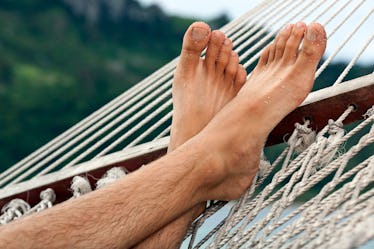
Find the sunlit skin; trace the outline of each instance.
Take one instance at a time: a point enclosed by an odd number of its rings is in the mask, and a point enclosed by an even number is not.
[[[174,229],[184,231],[189,222],[185,222],[183,217],[192,216],[189,212],[202,203],[211,199],[230,200],[239,198],[249,186],[256,173],[262,148],[269,133],[281,119],[298,106],[305,98],[313,86],[314,76],[317,65],[323,54],[326,46],[326,35],[322,26],[315,23],[308,25],[300,22],[294,25],[289,25],[278,34],[274,42],[265,48],[257,65],[250,77],[231,100],[215,102],[223,104],[204,122],[191,120],[192,124],[200,124],[201,131],[181,129],[178,117],[182,119],[183,113],[190,113],[189,108],[184,109],[187,104],[192,106],[199,101],[201,88],[220,89],[208,84],[211,76],[208,72],[204,82],[196,83],[195,76],[203,68],[198,52],[186,54],[183,49],[173,91],[176,108],[172,135],[176,138],[170,146],[170,153],[112,184],[74,200],[67,201],[43,212],[16,221],[0,228],[0,248],[131,248],[172,222],[179,219],[184,222],[174,223]],[[180,243],[182,233],[177,232],[175,237],[165,240],[161,237],[147,248],[171,248]],[[202,119],[206,116],[195,115],[190,119]],[[191,49],[202,44],[194,42]],[[201,92],[207,96],[214,96],[205,91]],[[181,135],[190,133],[190,139]],[[199,46],[195,51],[201,51]]]
[[[236,95],[245,82],[247,74],[243,66],[239,64],[239,59],[237,54],[232,49],[232,41],[225,36],[222,32],[216,30],[212,32],[207,24],[201,22],[197,22],[190,26],[185,35],[180,58],[173,81],[173,101],[174,113],[171,131],[171,135],[170,144],[168,150],[170,152],[184,143],[202,130],[215,115],[219,111]],[[146,240],[135,247],[138,248],[158,248],[162,249],[169,248],[179,248],[181,243],[190,224],[205,208],[205,201],[192,208],[182,216]],[[200,58],[201,53],[207,48],[205,58]]]

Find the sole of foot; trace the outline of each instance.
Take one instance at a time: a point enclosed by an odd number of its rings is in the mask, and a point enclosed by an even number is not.
[[[174,112],[171,131],[171,140],[169,151],[182,144],[202,130],[206,125],[222,107],[226,105],[238,92],[246,81],[246,71],[239,63],[238,55],[233,50],[232,42],[220,31],[211,31],[207,24],[200,22],[196,22],[189,27],[184,37],[181,54],[174,77],[173,84],[173,98]],[[206,48],[206,53],[205,58],[200,57],[202,53]]]

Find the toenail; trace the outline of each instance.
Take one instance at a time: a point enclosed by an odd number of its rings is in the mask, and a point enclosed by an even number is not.
[[[202,40],[207,37],[207,36],[209,32],[205,29],[195,27],[192,29],[191,36],[192,39],[197,41]]]
[[[308,27],[307,30],[307,39],[310,41],[315,41],[317,40],[318,32],[315,31],[312,27]]]
[[[285,26],[284,29],[286,31],[290,30],[292,26],[292,24],[289,24]]]
[[[231,42],[230,39],[226,39],[224,42],[224,45],[228,46],[228,44],[229,46]]]
[[[299,28],[303,28],[304,27],[304,23],[302,22],[297,22],[296,27]]]

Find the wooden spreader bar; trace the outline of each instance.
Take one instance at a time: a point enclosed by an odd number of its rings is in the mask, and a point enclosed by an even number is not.
[[[266,145],[271,145],[284,142],[285,137],[289,138],[285,135],[293,133],[295,123],[302,123],[304,119],[309,119],[311,122],[311,126],[314,130],[319,131],[327,124],[329,119],[335,120],[351,105],[355,106],[355,111],[346,118],[343,123],[348,124],[358,120],[361,120],[368,109],[374,105],[374,73],[366,76],[342,83],[336,86],[322,89],[311,93],[301,105],[282,120],[270,134]]]
[[[77,175],[83,175],[87,177],[93,186],[100,177],[109,169],[115,166],[121,166],[130,171],[134,171],[143,165],[155,160],[165,154],[170,139],[167,137],[156,141],[141,145],[118,152],[80,164],[71,168],[61,170],[57,172],[42,176],[17,184],[4,188],[0,190],[0,207],[15,198],[20,198],[26,201],[32,206],[40,202],[39,193],[46,188],[51,188],[55,190],[57,198],[57,203],[64,201],[70,198],[72,194],[69,188],[73,177]],[[326,125],[329,119],[336,119],[346,110],[349,105],[355,105],[355,112],[351,113],[344,122],[346,124],[362,119],[366,111],[374,105],[374,73],[366,76],[349,81],[336,86],[327,88],[311,93],[301,106],[284,118],[270,134],[267,142],[267,146],[284,142],[285,137],[289,136],[293,131],[295,122],[302,123],[305,118],[310,119],[312,128],[318,131]]]

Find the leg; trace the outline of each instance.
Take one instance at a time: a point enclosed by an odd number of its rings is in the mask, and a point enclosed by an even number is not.
[[[209,27],[203,23],[194,23],[187,31],[185,36],[181,55],[174,78],[173,87],[173,93],[174,113],[171,131],[171,139],[168,151],[171,152],[203,129],[216,113],[222,109],[237,93],[246,80],[246,72],[239,62],[238,55],[232,51],[232,43],[221,31],[214,31],[211,33]],[[194,208],[137,246],[137,248],[178,248],[190,224],[205,208],[205,202]],[[207,46],[206,59],[200,57],[201,53]],[[194,38],[196,35],[198,39]]]
[[[322,26],[315,24],[309,25],[304,38],[306,27],[302,22],[280,33],[275,42],[266,49],[257,67],[248,81],[233,100],[224,106],[202,131],[169,154],[108,186],[76,199],[65,202],[43,212],[23,218],[0,228],[0,248],[29,248],[36,244],[40,248],[128,248],[140,242],[199,203],[211,199],[229,200],[238,198],[250,184],[257,170],[260,153],[267,136],[279,121],[301,103],[312,87],[316,68],[326,46],[326,37]],[[297,49],[304,40],[300,51]]]

